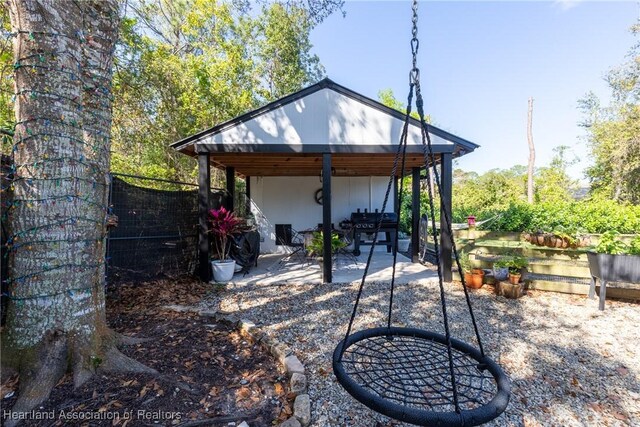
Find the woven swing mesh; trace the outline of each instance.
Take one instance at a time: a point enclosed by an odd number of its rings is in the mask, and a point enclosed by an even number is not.
[[[347,375],[357,384],[386,400],[400,405],[433,412],[455,412],[449,360],[446,345],[426,338],[400,335],[391,339],[385,336],[375,336],[354,343],[345,350],[341,362]],[[452,353],[460,410],[473,410],[486,404],[497,394],[497,386],[495,380],[489,371],[478,369],[478,361],[462,351],[452,348]]]

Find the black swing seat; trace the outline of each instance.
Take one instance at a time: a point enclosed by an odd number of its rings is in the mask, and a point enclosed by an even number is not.
[[[510,393],[510,380],[495,362],[470,345],[456,339],[450,338],[458,402],[460,411],[456,413],[447,342],[444,335],[415,328],[395,327],[381,327],[358,331],[350,335],[338,344],[333,354],[333,370],[338,381],[349,394],[372,410],[401,421],[424,426],[474,426],[488,422],[502,413],[508,405]]]

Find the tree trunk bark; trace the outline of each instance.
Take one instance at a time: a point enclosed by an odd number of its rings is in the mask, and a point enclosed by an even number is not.
[[[111,117],[111,86],[113,55],[118,32],[119,13],[117,0],[70,1],[66,0],[11,0],[8,4],[14,37],[16,125],[13,150],[15,171],[14,202],[9,215],[9,247],[10,295],[5,341],[10,354],[20,353],[19,369],[21,374],[20,396],[13,411],[29,410],[47,398],[51,389],[68,367],[73,368],[76,385],[82,384],[111,352],[115,343],[106,324],[105,309],[105,248]]]
[[[533,98],[531,96],[528,101],[528,109],[527,132],[527,137],[529,149],[527,191],[528,204],[533,204],[534,200],[534,175],[535,153],[535,149],[533,140],[532,129]]]

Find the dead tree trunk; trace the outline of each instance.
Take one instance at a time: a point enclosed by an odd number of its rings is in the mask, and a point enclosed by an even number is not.
[[[45,400],[58,380],[69,368],[73,369],[75,385],[79,385],[88,379],[96,368],[150,370],[139,363],[127,361],[113,348],[117,340],[106,324],[104,287],[105,283],[104,246],[106,227],[111,115],[111,86],[113,55],[118,30],[119,16],[117,0],[68,1],[64,0],[10,0],[8,3],[14,40],[16,126],[13,151],[15,168],[14,201],[9,217],[9,242],[10,300],[4,348],[9,355],[19,353],[20,394],[13,411],[27,411]]]
[[[534,176],[535,154],[535,149],[533,140],[532,129],[533,98],[531,96],[528,101],[528,109],[527,132],[527,137],[529,149],[528,169],[527,188],[527,195],[528,203],[531,204],[534,202]]]

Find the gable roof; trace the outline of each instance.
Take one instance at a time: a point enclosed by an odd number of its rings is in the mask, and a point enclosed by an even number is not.
[[[355,92],[326,78],[299,91],[274,101],[254,110],[173,143],[171,147],[184,153],[194,155],[196,151],[194,145],[201,145],[215,148],[211,151],[224,151],[223,145],[229,145],[227,141],[239,142],[251,132],[245,128],[242,133],[240,128],[252,125],[254,129],[260,126],[257,121],[265,119],[269,113],[274,113],[278,110],[286,108],[297,101],[311,99],[313,95],[325,89],[356,102],[350,106],[359,104],[370,111],[372,115],[382,113],[402,122],[406,119],[404,113],[384,105],[379,102]],[[452,152],[454,156],[458,157],[473,151],[480,146],[429,124],[429,132],[432,138],[433,145],[442,145],[438,151]],[[419,136],[420,122],[411,116],[410,121],[412,134]],[[350,147],[362,144],[348,140],[343,143]],[[397,145],[399,134],[395,141],[386,141],[390,146]],[[292,144],[283,140],[284,136],[278,136],[280,144]],[[309,144],[315,147],[326,147],[331,144],[323,143],[323,145]],[[311,114],[311,118],[304,120],[316,120],[317,116]],[[304,143],[300,136],[294,143]],[[306,151],[311,153],[314,149],[311,146]],[[261,144],[253,144],[252,147],[259,147]],[[268,145],[275,144],[262,144],[263,149]],[[367,151],[365,147],[361,147],[363,152]],[[226,140],[222,136],[229,136]],[[418,149],[412,152],[419,153]],[[326,134],[330,130],[325,130]]]

